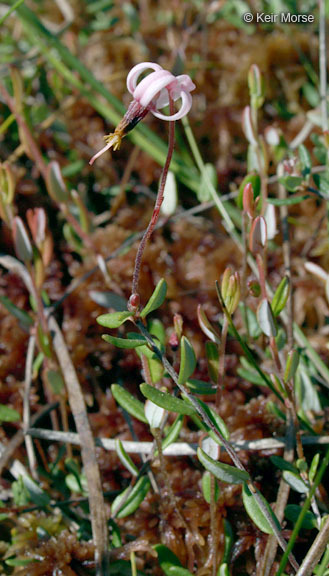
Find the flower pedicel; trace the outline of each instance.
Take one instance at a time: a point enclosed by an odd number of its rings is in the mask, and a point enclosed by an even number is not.
[[[119,149],[123,137],[130,131],[150,112],[159,119],[170,121],[178,120],[184,117],[190,110],[192,103],[192,98],[190,93],[196,87],[188,75],[180,75],[176,77],[168,71],[164,70],[161,66],[155,63],[147,62],[143,62],[133,67],[129,73],[127,79],[127,89],[133,97],[127,111],[113,133],[105,137],[106,145],[92,157],[89,163],[92,164],[101,155],[112,147],[115,150]],[[174,101],[181,99],[181,105],[178,111],[174,114],[166,115],[159,111],[169,104],[170,97]],[[137,84],[139,78],[142,73],[149,69],[154,70],[144,78]]]

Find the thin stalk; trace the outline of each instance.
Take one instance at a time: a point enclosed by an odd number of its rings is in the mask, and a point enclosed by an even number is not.
[[[322,559],[317,571],[317,576],[324,576],[329,564],[329,545],[328,545]]]
[[[216,576],[217,564],[217,552],[218,532],[217,527],[216,516],[217,508],[215,500],[215,478],[212,473],[210,476],[210,530],[211,538],[210,551],[209,555],[212,559],[212,576]]]
[[[225,315],[223,321],[223,326],[221,336],[219,355],[218,378],[217,383],[216,402],[216,406],[219,407],[221,393],[223,389],[224,383],[225,359],[226,346],[228,330],[228,321]]]
[[[0,26],[4,23],[7,18],[26,0],[17,0],[4,15],[0,20]]]
[[[175,141],[175,122],[169,122],[169,133],[168,150],[166,159],[161,176],[157,197],[151,220],[144,234],[139,246],[136,257],[132,285],[131,295],[138,294],[139,286],[140,269],[145,248],[148,241],[151,236],[158,221],[161,207],[164,197],[164,191],[168,173],[173,154]],[[169,99],[170,115],[174,115],[174,102],[168,91]]]

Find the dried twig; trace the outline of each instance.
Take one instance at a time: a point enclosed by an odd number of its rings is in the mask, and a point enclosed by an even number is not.
[[[283,438],[265,438],[260,440],[244,441],[231,442],[231,446],[236,450],[251,451],[261,451],[276,450],[285,448],[287,441]],[[69,432],[60,432],[48,429],[35,428],[31,428],[25,432],[35,438],[39,438],[44,440],[55,441],[77,445],[81,444],[78,433]],[[166,456],[195,456],[198,446],[196,443],[176,442],[167,447],[162,453]],[[154,442],[132,441],[122,440],[122,444],[126,452],[132,454],[151,454],[154,448]],[[316,437],[314,436],[303,436],[301,442],[305,445],[314,445],[316,446],[329,444],[329,436]],[[95,444],[109,451],[116,451],[116,440],[105,438],[95,438]]]
[[[54,317],[50,317],[49,322],[49,327],[53,334],[53,345],[67,388],[70,406],[77,430],[81,443],[81,455],[88,486],[91,520],[95,549],[96,572],[100,576],[106,576],[109,570],[108,559],[108,540],[107,521],[105,511],[105,506],[100,475],[96,457],[94,440],[88,419],[85,403],[81,389],[74,366],[72,362],[63,336],[57,322]]]

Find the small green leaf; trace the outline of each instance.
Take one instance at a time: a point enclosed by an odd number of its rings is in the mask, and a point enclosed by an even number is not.
[[[20,414],[14,409],[6,405],[0,404],[0,422],[15,422],[20,420]]]
[[[229,438],[229,432],[227,427],[223,419],[206,403],[199,399],[195,399],[197,403],[201,406],[214,426],[227,441]],[[209,435],[216,443],[221,444],[219,439],[212,430],[207,427],[209,426],[202,422],[204,429],[208,431]]]
[[[202,477],[201,485],[204,498],[209,505],[211,501],[211,479],[212,475],[209,471],[205,471]],[[220,491],[217,483],[215,479],[214,484],[214,501],[217,502],[220,494]]]
[[[194,351],[188,339],[184,335],[181,340],[180,351],[180,367],[178,379],[179,384],[184,384],[190,377],[193,373],[195,369],[196,365],[196,359]]]
[[[149,314],[160,307],[163,303],[165,299],[167,291],[167,284],[163,278],[158,283],[153,293],[148,302],[140,314],[141,318],[145,318]]]
[[[263,333],[270,338],[271,337],[275,337],[277,334],[277,330],[274,318],[271,307],[267,299],[265,297],[260,303],[257,309],[257,316],[258,322]]]
[[[276,290],[272,300],[271,307],[274,316],[278,316],[285,307],[289,296],[290,290],[290,286],[288,278],[285,276],[281,281]]]
[[[301,506],[297,506],[297,504],[288,504],[285,509],[284,514],[287,519],[295,525],[302,511]],[[301,528],[304,530],[312,530],[313,528],[317,528],[316,518],[313,513],[308,510],[305,515],[303,519]]]
[[[32,563],[39,563],[40,561],[39,559],[35,558],[26,558],[18,557],[20,558],[14,557],[16,558],[9,558],[4,562],[9,566],[14,566],[12,567],[19,566],[26,566]]]
[[[147,424],[148,423],[144,413],[144,407],[143,403],[129,393],[126,389],[121,386],[117,384],[112,384],[111,389],[113,396],[120,406],[124,409],[131,415],[137,419]]]
[[[283,477],[285,481],[291,488],[297,492],[302,493],[308,493],[309,489],[309,488],[298,474],[287,470],[286,469],[283,473]]]
[[[193,394],[208,395],[212,395],[216,393],[216,389],[211,383],[195,379],[189,379],[186,383],[186,385]]]
[[[183,415],[178,415],[173,423],[169,428],[166,433],[165,437],[162,443],[162,449],[163,451],[171,444],[176,441],[179,436],[183,423]]]
[[[295,473],[297,472],[297,468],[290,462],[289,462],[281,457],[276,455],[272,455],[274,456],[270,456],[270,459],[273,464],[279,469],[283,471],[285,470],[288,471]]]
[[[126,498],[127,491],[131,489],[129,487],[116,497],[112,504],[112,514],[119,518],[124,518],[134,513],[139,507],[145,498],[150,488],[150,482],[147,476],[141,476],[131,491],[127,499]],[[121,506],[121,502],[125,502],[122,507]]]
[[[212,381],[217,384],[218,380],[219,357],[218,346],[214,342],[208,341],[205,346],[209,376]]]
[[[22,477],[22,479],[24,486],[29,493],[31,500],[38,506],[42,507],[47,506],[50,502],[50,498],[48,494],[43,491],[40,487],[33,479],[26,475]]]
[[[302,509],[300,506],[292,504],[288,504],[285,509],[285,517],[295,525],[298,520],[299,516],[302,511]],[[305,530],[311,530],[317,527],[317,523],[315,515],[311,511],[307,511],[302,522],[301,528]]]
[[[254,368],[252,364],[244,357],[242,356],[240,360],[242,367],[239,367],[237,371],[239,375],[240,376],[249,382],[253,384],[255,384],[259,386],[264,386],[265,384],[264,380],[263,379],[260,375]]]
[[[279,181],[287,190],[291,192],[295,192],[300,188],[304,181],[304,177],[303,177],[287,175],[285,176],[279,177]]]
[[[115,443],[116,445],[116,451],[119,458],[122,463],[125,467],[133,476],[137,476],[138,474],[138,469],[137,467],[132,460],[125,450],[121,441],[121,440],[117,439]]]
[[[214,460],[205,453],[202,449],[198,448],[197,453],[198,458],[203,466],[217,478],[222,481],[226,483],[233,484],[240,484],[244,482],[248,481],[249,477],[248,473],[242,470],[240,470],[232,466]]]
[[[96,319],[97,323],[104,327],[111,329],[114,329],[119,327],[125,322],[132,316],[131,312],[127,311],[120,311],[118,312],[110,313],[101,315]]]
[[[268,198],[268,203],[273,205],[276,206],[287,206],[296,205],[310,198],[312,196],[309,194],[303,194],[305,195],[292,196],[291,197],[282,199],[283,198]]]
[[[119,348],[128,349],[133,349],[146,344],[146,340],[143,336],[136,333],[133,338],[121,338],[112,336],[108,334],[102,335],[102,338],[107,342]]]
[[[244,506],[250,518],[261,531],[267,534],[273,534],[273,530],[268,520],[265,516],[263,512],[260,508],[254,496],[250,491],[247,484],[243,484],[243,489],[242,493]],[[280,531],[280,525],[270,505],[269,504],[259,491],[257,491],[259,496],[263,502],[264,506],[278,528]]]
[[[311,157],[309,152],[306,147],[302,144],[301,144],[298,149],[300,162],[301,162],[302,169],[302,173],[304,177],[310,174],[311,173],[312,165]]]
[[[316,453],[313,458],[310,466],[309,473],[309,479],[310,483],[313,483],[315,476],[317,472],[318,467],[320,460],[320,454],[318,453]]]
[[[34,324],[34,322],[30,315],[25,311],[19,308],[7,297],[0,295],[0,301],[7,310],[20,322],[21,326],[27,330]]]
[[[192,576],[191,572],[187,569],[183,568],[179,560],[175,554],[171,550],[162,544],[158,544],[153,547],[157,553],[160,566],[166,576]]]
[[[140,389],[142,393],[146,398],[150,400],[155,404],[166,410],[180,414],[187,415],[192,415],[196,413],[194,407],[189,404],[185,401],[181,399],[175,397],[170,394],[161,391],[145,383],[140,385]]]

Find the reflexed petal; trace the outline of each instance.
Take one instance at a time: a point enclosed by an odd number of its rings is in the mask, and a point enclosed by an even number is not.
[[[164,120],[169,121],[173,121],[178,120],[182,118],[188,113],[191,108],[192,104],[192,98],[191,94],[186,92],[182,91],[180,97],[181,95],[182,103],[180,108],[175,114],[171,115],[165,115],[161,113],[151,110],[151,113],[158,118]]]
[[[134,99],[140,102],[141,106],[147,107],[162,89],[170,85],[175,79],[171,73],[164,70],[160,70],[150,74],[139,83],[135,90],[133,94]]]
[[[143,62],[133,67],[129,73],[127,77],[127,88],[129,92],[133,95],[134,90],[136,89],[138,79],[142,72],[148,69],[153,69],[151,70],[157,71],[162,70],[161,66],[155,63],[149,62]]]

